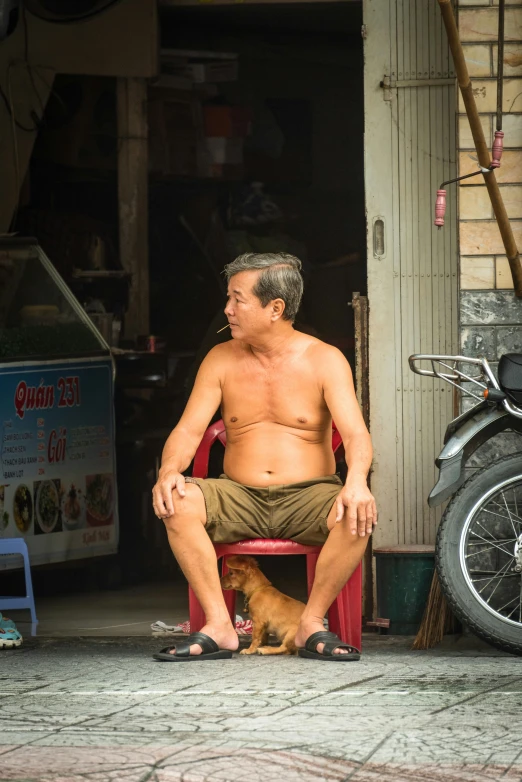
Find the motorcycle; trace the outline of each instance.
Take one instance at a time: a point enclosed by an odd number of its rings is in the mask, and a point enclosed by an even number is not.
[[[451,421],[447,428],[442,450],[435,462],[439,470],[438,480],[427,499],[431,508],[449,500],[437,532],[435,563],[442,590],[454,614],[476,634],[491,644],[507,652],[522,655],[522,451],[497,459],[467,478],[465,466],[473,453],[494,436],[509,429],[522,435],[522,354],[505,354],[500,359],[497,379],[486,359],[452,356],[417,354],[409,358],[410,369],[417,374],[442,380],[457,388],[459,392],[476,400],[476,404]]]

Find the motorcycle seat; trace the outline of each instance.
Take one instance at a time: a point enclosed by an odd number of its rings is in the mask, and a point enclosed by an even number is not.
[[[498,369],[498,378],[501,389],[518,405],[522,405],[522,354],[513,353],[509,353],[503,355],[500,359]]]

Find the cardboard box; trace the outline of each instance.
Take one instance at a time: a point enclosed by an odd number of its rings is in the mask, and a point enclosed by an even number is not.
[[[221,83],[237,81],[238,77],[238,64],[237,60],[219,61],[204,63],[188,63],[186,66],[186,73],[190,75],[194,83]]]
[[[232,82],[238,80],[238,63],[237,54],[220,52],[167,49],[161,49],[161,73],[170,74],[189,79],[195,84]]]

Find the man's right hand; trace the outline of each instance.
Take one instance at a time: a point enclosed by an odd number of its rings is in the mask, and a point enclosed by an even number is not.
[[[172,493],[175,489],[181,497],[185,497],[185,479],[182,474],[172,469],[160,469],[158,480],[152,490],[153,506],[154,512],[157,517],[161,519],[171,517],[174,513],[174,506],[172,498]]]

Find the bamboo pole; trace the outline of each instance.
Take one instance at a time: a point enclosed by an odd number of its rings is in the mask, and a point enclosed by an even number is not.
[[[485,139],[472,90],[472,86],[464,56],[456,22],[450,0],[438,0],[449,43],[453,58],[458,81],[470,126],[477,154],[479,165],[483,168],[489,168],[491,164],[490,152]],[[509,220],[494,171],[493,170],[483,175],[509,263],[513,280],[516,297],[522,297],[522,266],[518,251]]]

